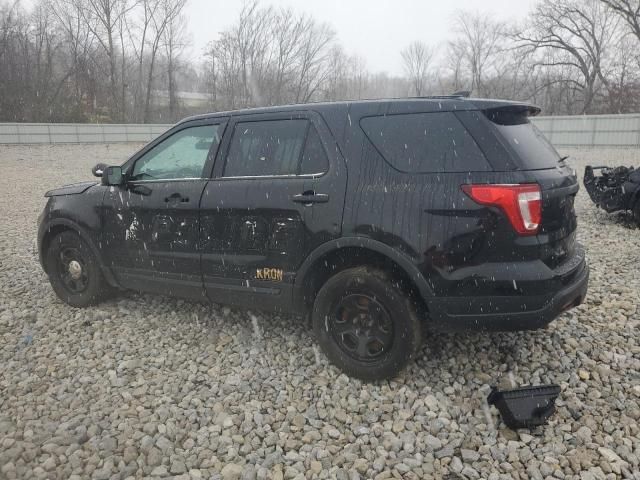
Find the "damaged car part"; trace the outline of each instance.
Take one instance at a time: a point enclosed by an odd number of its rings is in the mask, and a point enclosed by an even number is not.
[[[511,429],[528,428],[543,425],[555,410],[555,400],[560,392],[560,387],[556,385],[544,385],[540,386],[527,386],[509,390],[500,390],[493,386],[487,398],[488,403],[495,406],[499,411],[505,424]]]
[[[586,166],[584,176],[584,185],[592,201],[599,207],[609,213],[620,211],[631,211],[636,221],[640,224],[640,169],[622,166],[617,167],[595,166]]]

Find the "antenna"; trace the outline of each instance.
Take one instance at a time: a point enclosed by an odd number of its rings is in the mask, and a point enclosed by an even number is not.
[[[460,90],[462,91],[457,91],[452,94],[451,96],[466,98],[469,98],[472,92],[473,91],[467,90]]]

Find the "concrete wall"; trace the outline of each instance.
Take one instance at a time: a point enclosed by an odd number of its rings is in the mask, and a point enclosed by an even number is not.
[[[0,144],[48,144],[71,143],[121,143],[125,142],[146,143],[166,131],[172,125],[146,124],[49,124],[27,123],[0,123]]]
[[[625,115],[604,115],[570,116],[538,117],[534,118],[534,122],[556,147],[588,147],[611,148],[640,148],[640,114],[627,114]]]
[[[0,144],[100,143],[115,143],[128,142],[145,143],[156,137],[168,129],[172,125],[156,124],[152,125],[134,124],[48,124],[26,123],[0,123]],[[640,148],[640,114],[623,115],[562,116],[548,117],[535,117],[534,122],[556,147]]]

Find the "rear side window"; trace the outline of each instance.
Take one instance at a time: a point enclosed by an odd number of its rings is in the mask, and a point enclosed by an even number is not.
[[[309,131],[306,142],[305,148],[303,152],[299,173],[302,174],[320,174],[324,173],[328,170],[329,164],[328,158],[323,146],[319,135],[314,126],[310,125]]]
[[[360,123],[367,136],[388,162],[398,170],[409,173],[429,173],[487,171],[492,169],[477,144],[453,112],[438,112],[367,117],[362,119]]]
[[[515,152],[522,169],[540,169],[555,168],[560,160],[560,156],[553,146],[540,130],[531,122],[526,114],[509,112],[489,111],[484,114],[492,121],[503,138]]]
[[[276,120],[238,123],[235,127],[225,165],[224,176],[261,176],[284,175],[297,175],[308,125],[308,121],[304,119],[293,119],[291,120]]]

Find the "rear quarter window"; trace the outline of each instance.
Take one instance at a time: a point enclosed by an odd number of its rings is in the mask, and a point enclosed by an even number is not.
[[[396,169],[408,173],[433,173],[487,171],[492,170],[484,155],[472,137],[453,112],[436,112],[365,117],[359,123],[368,138],[387,161]]]

